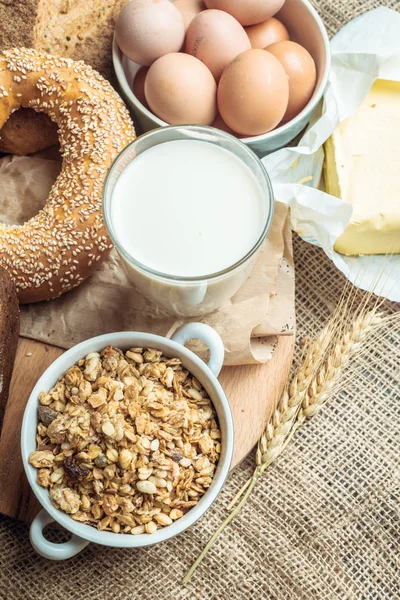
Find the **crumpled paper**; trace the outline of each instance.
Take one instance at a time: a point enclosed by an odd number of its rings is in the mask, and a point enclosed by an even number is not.
[[[292,227],[304,240],[322,247],[326,253],[351,282],[363,289],[372,291],[394,301],[400,301],[400,254],[392,257],[378,256],[346,257],[334,251],[334,243],[345,229],[351,217],[352,208],[348,203],[325,193],[319,189],[324,156],[322,146],[341,121],[355,112],[362,102],[377,78],[400,81],[400,13],[382,7],[366,13],[344,26],[331,41],[332,67],[326,92],[319,108],[297,147],[289,147],[268,155],[263,161],[271,177],[276,199],[291,206]]]
[[[225,306],[204,317],[185,320],[169,315],[153,305],[136,290],[126,276],[117,252],[114,250],[93,276],[76,289],[53,301],[21,306],[21,335],[66,348],[90,337],[107,332],[128,330],[143,331],[170,336],[181,325],[189,320],[200,320],[214,327],[222,337],[225,347],[225,365],[267,362],[272,356],[279,335],[294,335],[294,272],[291,241],[291,231],[287,205],[276,203],[274,220],[267,238],[262,247],[250,276],[243,286]],[[48,160],[47,155],[54,159],[54,153],[46,151],[35,156],[23,157],[6,156],[0,159],[0,222],[22,224],[43,207],[49,191],[61,167],[59,160]],[[201,346],[197,344],[193,348],[201,354]]]

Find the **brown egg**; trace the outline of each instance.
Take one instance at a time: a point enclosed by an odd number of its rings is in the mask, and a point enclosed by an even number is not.
[[[283,118],[284,123],[289,121],[299,114],[308,103],[312,96],[316,82],[316,67],[313,59],[307,50],[297,43],[290,41],[282,41],[268,46],[268,52],[272,53],[282,64],[287,74],[289,81],[289,100],[287,109]]]
[[[206,10],[197,15],[190,24],[186,34],[185,51],[201,60],[210,70],[218,82],[225,67],[239,54],[246,50],[252,48],[249,39],[244,29],[237,20],[227,13],[219,10]]]
[[[147,73],[149,69],[146,67],[141,67],[137,72],[134,78],[133,82],[132,89],[137,99],[147,108],[148,108],[147,102],[145,97],[144,88],[145,81]]]
[[[182,53],[170,53],[158,59],[150,68],[145,80],[145,93],[146,99],[151,109],[158,117],[171,124],[198,124],[211,125],[217,113],[216,102],[216,83],[209,69],[198,59],[190,55]]]
[[[223,120],[220,114],[218,112],[217,115],[212,124],[212,126],[225,132],[235,136],[237,135]]]
[[[174,3],[175,7],[179,10],[183,18],[185,28],[185,32],[186,32],[191,22],[195,16],[206,8],[204,2],[201,0],[176,0]]]
[[[217,9],[225,11],[235,17],[243,26],[247,26],[263,22],[273,16],[281,9],[285,1],[286,0],[204,0],[208,9]]]
[[[226,68],[221,78],[218,88],[218,108],[222,118],[235,132],[244,136],[252,136],[265,133],[275,128],[282,119],[288,105],[289,91],[288,79],[284,69],[278,60],[266,50],[256,49],[251,49],[237,56]]]
[[[122,52],[131,60],[142,65],[149,66],[160,57],[168,53],[180,51],[184,40],[185,30],[182,16],[178,9],[168,0],[131,0],[120,12],[116,25],[115,34],[118,45]]]
[[[252,48],[258,49],[256,48],[262,49],[274,43],[285,40],[289,40],[289,35],[286,27],[277,19],[273,17],[261,23],[244,28],[250,40]]]

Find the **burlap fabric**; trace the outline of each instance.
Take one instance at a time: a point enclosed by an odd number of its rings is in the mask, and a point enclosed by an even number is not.
[[[38,557],[30,547],[27,526],[6,518],[0,518],[0,600],[6,600],[277,600],[395,600],[400,598],[400,402],[400,334],[398,330],[378,344],[364,360],[355,379],[345,382],[345,390],[299,431],[284,456],[271,468],[239,516],[220,538],[186,588],[181,587],[180,580],[211,534],[226,514],[226,505],[252,472],[255,457],[251,456],[231,476],[217,502],[207,515],[187,533],[162,545],[138,551],[108,549],[90,544],[81,555],[65,563],[48,562]],[[344,279],[321,251],[302,242],[295,236],[298,338],[320,325],[330,315],[343,287]],[[331,35],[348,20],[378,5],[375,1],[314,1]],[[400,10],[400,1],[387,1],[386,6]],[[392,303],[388,310],[400,309]]]

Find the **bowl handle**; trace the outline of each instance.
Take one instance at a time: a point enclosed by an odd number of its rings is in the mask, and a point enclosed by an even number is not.
[[[208,363],[208,366],[215,376],[218,376],[222,368],[224,357],[224,345],[220,336],[212,327],[203,323],[193,322],[180,327],[173,335],[171,339],[179,344],[184,345],[189,339],[199,339],[207,345],[210,351],[210,359]]]
[[[47,511],[43,509],[35,518],[32,523],[30,529],[30,540],[33,547],[39,555],[50,560],[63,560],[68,559],[74,556],[86,547],[90,542],[75,535],[73,535],[69,541],[62,543],[53,543],[47,540],[43,535],[43,529],[50,523],[55,521]]]

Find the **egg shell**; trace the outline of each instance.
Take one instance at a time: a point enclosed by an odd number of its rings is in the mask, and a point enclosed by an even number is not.
[[[201,60],[210,70],[218,82],[225,67],[239,54],[246,50],[252,48],[249,39],[244,29],[237,20],[227,13],[219,10],[206,10],[197,15],[191,23],[186,34],[185,51]]]
[[[268,46],[268,52],[272,53],[282,64],[287,74],[289,82],[289,100],[287,109],[283,118],[283,122],[287,122],[297,116],[308,103],[312,96],[315,87],[317,74],[314,60],[307,50],[299,44],[291,41],[282,41]]]
[[[122,52],[131,60],[142,65],[149,66],[160,57],[168,53],[180,51],[184,40],[185,30],[182,16],[178,9],[168,0],[131,0],[120,12],[116,25],[115,34],[118,45]]]
[[[280,41],[289,40],[289,35],[285,26],[277,19],[271,16],[271,18],[261,23],[247,27],[245,30],[250,40],[252,48],[257,49],[257,48],[262,49],[272,44]]]
[[[212,124],[212,127],[214,127],[237,137],[237,135],[223,120],[220,114],[218,112],[217,115],[214,120]]]
[[[257,49],[251,49],[237,56],[226,68],[221,78],[218,88],[218,108],[222,118],[235,132],[244,136],[253,136],[265,133],[275,128],[282,119],[288,105],[289,91],[288,79],[285,70],[277,58],[265,50]]]
[[[204,0],[208,9],[217,9],[225,11],[235,17],[243,26],[247,26],[263,22],[277,13],[282,7],[285,1],[286,0]]]
[[[206,8],[204,2],[201,0],[175,0],[174,5],[180,12],[183,18],[185,29],[185,33],[194,17]]]
[[[215,118],[217,112],[216,103],[216,83],[209,69],[198,59],[190,55],[182,53],[170,53],[157,60],[150,68],[145,81],[145,93],[146,99],[152,111],[159,117],[170,124],[197,124],[210,125]]]
[[[147,73],[149,69],[146,67],[141,67],[137,72],[134,78],[132,88],[133,92],[138,100],[147,108],[148,107],[147,102],[145,97],[144,86]]]

